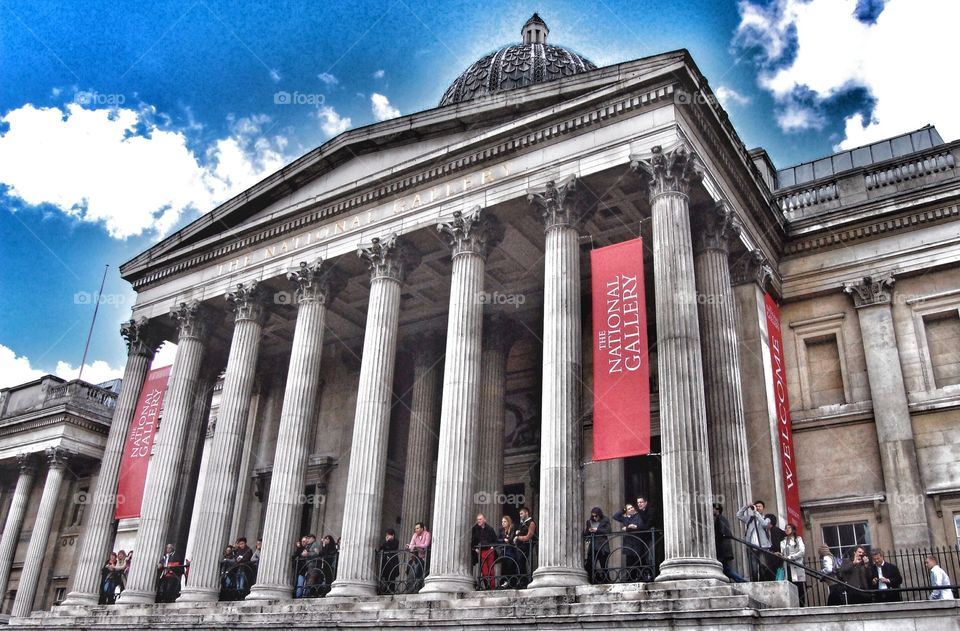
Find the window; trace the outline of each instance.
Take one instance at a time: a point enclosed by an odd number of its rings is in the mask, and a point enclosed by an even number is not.
[[[948,311],[924,316],[923,320],[926,332],[926,338],[935,387],[940,388],[950,385],[960,384],[960,311]]]
[[[826,525],[822,527],[823,542],[831,549],[831,553],[836,557],[847,558],[851,551],[861,545],[869,550],[870,544],[870,534],[867,522],[855,522],[842,524]]]
[[[56,588],[55,595],[55,604],[59,605],[66,597],[66,587],[60,587]]]
[[[817,407],[846,403],[845,399],[839,352],[836,335],[830,334],[806,339],[807,368],[809,375],[810,391],[812,406]]]
[[[954,515],[954,523],[957,541],[957,544],[960,545],[960,513]]]

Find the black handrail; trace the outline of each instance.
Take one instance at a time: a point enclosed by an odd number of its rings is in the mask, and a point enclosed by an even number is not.
[[[378,595],[391,595],[416,593],[422,588],[425,578],[429,572],[429,549],[423,554],[409,550],[401,550],[391,551],[377,550],[377,574],[378,580],[377,591]]]
[[[167,602],[172,603],[179,597],[181,588],[181,580],[189,568],[189,560],[183,564],[170,565],[157,568],[156,590],[157,594],[156,598],[156,602],[161,603]]]
[[[532,575],[537,566],[537,545],[518,545],[502,543],[478,545],[472,551],[475,558],[474,572],[475,588],[480,591],[500,589],[522,589],[528,586],[532,579]]]
[[[221,564],[219,601],[236,601],[245,599],[256,580],[257,564],[229,562],[225,559]]]
[[[846,592],[853,592],[868,598],[872,598],[881,591],[891,593],[930,592],[945,589],[956,590],[959,586],[955,584],[944,586],[926,586],[891,588],[883,590],[871,589],[862,589],[850,584],[835,576],[807,566],[802,563],[787,558],[735,536],[730,536],[728,538],[758,552],[774,558],[778,561],[803,569],[805,573],[814,575],[822,581],[829,582],[843,587]]]
[[[104,568],[101,573],[100,588],[100,592],[98,604],[115,604],[117,595],[116,590],[119,586],[121,593],[125,586],[125,570],[120,569],[108,570]],[[109,592],[104,589],[109,581],[110,587]]]
[[[330,591],[332,583],[336,578],[338,555],[328,557],[312,557],[308,558],[296,557],[294,571],[294,598],[312,598],[323,597]]]
[[[583,535],[585,550],[584,563],[590,582],[595,584],[629,582],[652,582],[659,573],[660,559],[659,551],[662,540],[662,531],[657,529],[644,529],[597,534],[593,533]],[[619,562],[619,566],[611,566],[610,561]]]

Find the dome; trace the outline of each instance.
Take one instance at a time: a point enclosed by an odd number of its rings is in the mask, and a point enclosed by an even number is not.
[[[592,62],[565,48],[545,43],[549,30],[541,18],[535,13],[522,28],[523,42],[505,47],[483,57],[474,63],[449,86],[440,102],[440,106],[467,101],[482,96],[490,95],[516,88],[586,72],[597,68]]]

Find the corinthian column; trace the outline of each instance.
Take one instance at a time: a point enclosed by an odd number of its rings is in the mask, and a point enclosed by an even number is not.
[[[639,174],[647,188],[652,212],[662,458],[665,558],[660,569],[659,581],[710,578],[726,581],[715,555],[703,374],[690,224],[688,194],[690,187],[700,179],[693,156],[682,147],[666,153],[657,145],[648,159],[631,155],[631,168]]]
[[[295,284],[298,309],[291,354],[280,420],[263,533],[262,547],[256,582],[246,600],[291,599],[293,594],[291,547],[298,536],[305,474],[309,449],[307,438],[310,427],[316,420],[325,316],[327,306],[345,285],[346,279],[319,261],[312,265],[301,263],[299,269],[288,274],[288,279]]]
[[[417,254],[395,235],[384,241],[375,238],[370,246],[359,249],[358,254],[367,261],[371,274],[370,294],[361,365],[347,485],[344,503],[343,530],[336,578],[330,596],[372,596],[376,594],[377,578],[375,555],[382,517],[382,506],[399,317],[401,286],[406,276],[419,262]]]
[[[930,534],[925,512],[925,497],[923,484],[919,471],[911,417],[909,412],[892,314],[891,302],[894,279],[891,273],[863,277],[862,279],[844,284],[844,291],[852,296],[858,315],[873,406],[874,417],[884,479],[886,502],[889,512],[894,543],[897,548],[930,547]]]
[[[68,453],[59,448],[50,447],[45,451],[49,467],[27,552],[20,578],[11,616],[16,618],[29,616],[32,610],[45,555],[48,549],[48,544],[53,518],[59,502],[59,497],[68,457]]]
[[[415,354],[414,365],[414,379],[410,411],[410,423],[406,461],[400,535],[397,537],[402,541],[412,533],[414,525],[418,522],[428,523],[430,517],[434,476],[433,471],[437,456],[439,421],[438,380],[440,372],[440,362],[439,349],[441,342],[436,334],[417,335],[410,344]]]
[[[184,462],[183,445],[187,438],[197,396],[197,386],[207,343],[208,325],[208,312],[198,300],[172,308],[171,315],[178,327],[178,347],[169,382],[163,415],[159,425],[145,485],[143,506],[134,547],[138,558],[130,569],[126,588],[118,600],[118,605],[153,603],[156,597],[156,581],[155,562],[161,555],[171,530],[171,518],[176,501],[177,484]]]
[[[506,378],[506,367],[509,351],[518,335],[516,322],[500,314],[494,314],[483,318],[483,346],[481,368],[480,423],[477,453],[477,478],[475,498],[476,511],[484,514],[494,529],[499,528],[503,505],[499,498],[503,491]]]
[[[226,299],[233,307],[235,322],[215,431],[210,446],[212,456],[208,459],[206,471],[200,491],[199,513],[192,517],[197,520],[196,541],[193,546],[189,581],[180,598],[184,601],[218,601],[220,587],[219,564],[224,543],[231,539],[228,530],[233,512],[244,438],[243,434],[248,416],[264,317],[263,292],[256,280],[247,285],[239,284],[235,291],[227,294]]]
[[[711,475],[715,500],[725,506],[728,515],[751,501],[750,468],[749,463],[738,345],[736,309],[728,259],[731,244],[738,240],[741,228],[732,210],[724,203],[719,203],[702,214],[699,233],[695,245],[695,272],[699,303],[701,342],[705,388]],[[741,571],[746,567],[745,548],[736,546]]]
[[[549,182],[543,190],[531,192],[527,199],[536,206],[545,225],[544,312],[539,533],[539,566],[534,573],[531,587],[564,587],[586,583],[587,576],[583,566],[580,527],[583,514],[580,463],[581,432],[580,405],[582,360],[581,355],[581,300],[578,238],[580,225],[591,209],[576,178],[570,178],[560,183]]]
[[[480,405],[480,373],[483,301],[480,296],[484,286],[485,261],[490,249],[501,241],[504,228],[496,219],[478,206],[467,213],[455,212],[450,222],[438,224],[438,230],[447,235],[452,254],[452,272],[442,396],[438,462],[434,497],[431,569],[421,593],[452,593],[472,591],[474,587],[471,572],[469,539],[474,510],[475,467]]]
[[[36,465],[32,455],[21,454],[17,457],[19,464],[19,475],[0,541],[0,595],[6,595],[11,567],[14,559],[33,483],[36,473]]]
[[[148,371],[160,341],[146,318],[132,319],[121,326],[121,335],[125,338],[128,349],[128,357],[108,436],[84,530],[82,534],[72,590],[64,601],[63,605],[94,605],[98,603],[101,573],[101,569],[110,552],[115,535],[116,523],[114,519],[119,472],[124,447]]]

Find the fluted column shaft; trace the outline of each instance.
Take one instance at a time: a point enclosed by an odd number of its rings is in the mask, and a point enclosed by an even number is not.
[[[211,452],[201,489],[201,500],[192,519],[197,521],[196,538],[192,552],[190,580],[179,599],[185,601],[218,601],[220,586],[220,564],[223,546],[232,539],[228,530],[233,513],[246,424],[253,388],[263,320],[262,292],[255,280],[246,286],[240,285],[226,297],[233,304],[236,317],[215,431],[210,444]]]
[[[126,587],[117,604],[153,603],[156,597],[156,562],[162,554],[171,530],[171,518],[175,504],[178,481],[183,464],[183,445],[190,427],[197,395],[197,386],[206,347],[207,316],[199,302],[183,303],[171,312],[179,327],[178,347],[171,373],[162,418],[159,425],[144,490],[144,500],[134,547],[138,559],[130,568]]]
[[[11,616],[15,618],[30,616],[39,582],[45,554],[48,549],[48,539],[50,535],[53,520],[59,501],[59,497],[66,467],[67,454],[58,448],[47,448],[47,458],[49,466],[36,518],[34,522],[26,557],[20,577]]]
[[[437,457],[439,422],[438,391],[439,363],[434,349],[422,339],[418,339],[418,349],[414,362],[414,381],[411,399],[409,432],[404,481],[403,503],[401,517],[400,540],[408,539],[416,523],[429,521],[432,504],[433,470]]]
[[[344,504],[343,523],[347,526],[343,530],[336,579],[330,594],[335,596],[371,596],[376,594],[377,579],[375,553],[381,534],[382,508],[398,328],[401,285],[398,278],[379,276],[372,279],[361,365],[348,478]]]
[[[700,177],[694,168],[693,157],[681,149],[665,154],[656,146],[650,161],[635,159],[632,165],[643,172],[648,183],[652,214],[662,456],[665,558],[660,569],[659,581],[710,578],[726,581],[715,555],[712,502],[703,373],[687,190]]]
[[[860,327],[874,416],[892,533],[895,547],[929,547],[931,543],[930,529],[926,518],[924,485],[920,474],[912,424],[902,372],[891,306],[894,279],[891,274],[866,277],[845,285],[845,291],[854,298]]]
[[[290,599],[293,595],[293,568],[290,554],[293,543],[300,535],[299,528],[305,477],[309,447],[307,437],[311,424],[315,422],[318,403],[324,325],[327,306],[342,285],[342,281],[319,263],[311,267],[301,263],[300,271],[287,275],[297,286],[298,310],[281,414],[263,534],[262,547],[256,582],[246,600]]]
[[[735,303],[728,258],[730,242],[738,237],[740,230],[732,211],[723,203],[705,212],[694,261],[697,290],[700,298],[699,308],[712,486],[715,501],[722,504],[729,516],[752,499],[746,429],[742,392]],[[735,546],[739,568],[745,572],[746,559],[744,546]]]
[[[157,347],[157,341],[151,335],[147,319],[143,318],[138,321],[132,320],[121,325],[121,334],[128,343],[128,357],[122,380],[123,387],[118,395],[110,428],[96,483],[89,507],[76,565],[72,590],[64,601],[63,605],[96,605],[99,598],[101,570],[111,550],[115,533],[116,522],[114,518],[120,466],[126,441],[147,374]]]
[[[506,380],[506,362],[513,335],[509,325],[504,318],[493,317],[484,319],[482,359],[481,364],[480,422],[476,459],[477,481],[475,493],[476,512],[483,513],[493,529],[498,529],[504,508],[499,498],[503,491],[503,486]]]
[[[452,222],[439,227],[451,237],[452,267],[441,412],[438,460],[433,515],[433,537],[430,572],[421,591],[427,593],[447,593],[468,592],[474,590],[470,559],[470,531],[476,508],[473,495],[476,482],[475,466],[480,405],[480,373],[483,303],[479,297],[484,287],[485,262],[488,249],[502,238],[502,227],[478,207],[469,216],[456,213]]]
[[[0,538],[0,595],[6,595],[11,570],[19,540],[24,519],[36,473],[36,468],[31,456],[23,454],[20,458],[20,472],[2,534]]]

